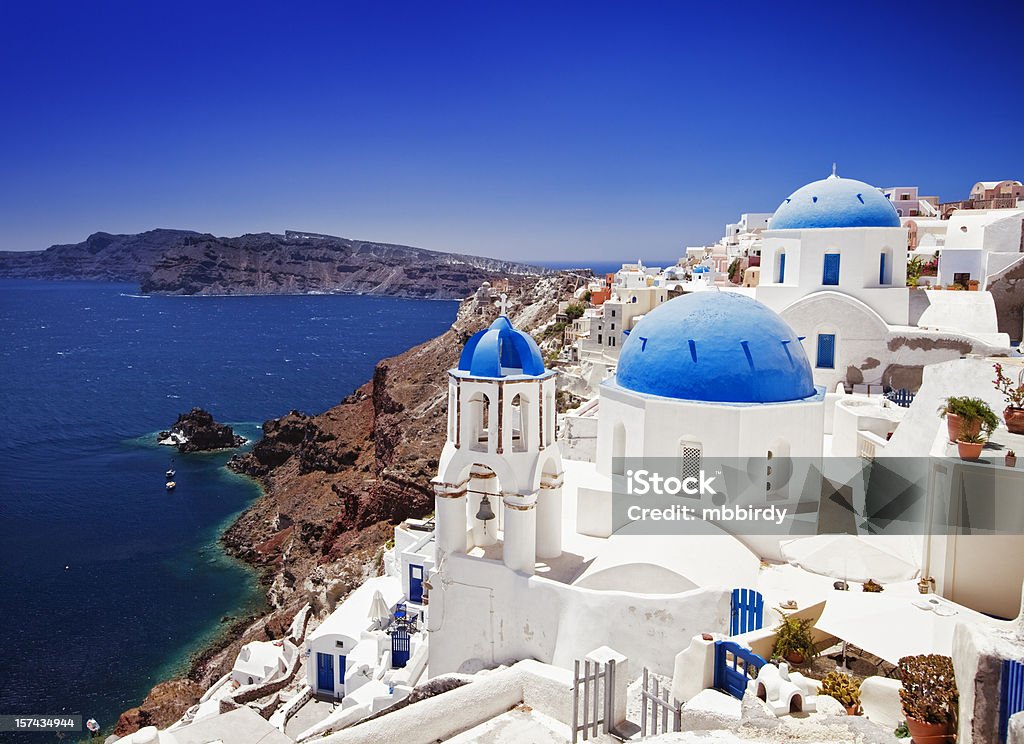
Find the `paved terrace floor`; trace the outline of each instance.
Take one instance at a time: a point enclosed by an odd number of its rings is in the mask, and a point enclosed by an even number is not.
[[[571,740],[570,727],[525,705],[519,705],[511,710],[446,740],[451,744],[564,744]]]

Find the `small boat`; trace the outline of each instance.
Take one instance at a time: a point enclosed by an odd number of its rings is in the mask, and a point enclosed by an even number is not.
[[[176,482],[172,480],[173,481],[167,481],[165,485],[166,490],[169,491],[173,491],[176,487]]]
[[[173,469],[169,469],[165,472],[165,476],[168,481],[173,479],[176,473],[177,472]]]

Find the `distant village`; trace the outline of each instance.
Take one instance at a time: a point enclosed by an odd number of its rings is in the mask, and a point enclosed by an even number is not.
[[[466,341],[457,366],[447,372],[447,430],[433,480],[434,514],[396,524],[379,576],[372,576],[321,618],[307,605],[283,637],[248,643],[233,665],[178,722],[163,731],[149,726],[118,740],[127,744],[453,742],[936,742],[1024,744],[1024,467],[1015,454],[1024,444],[1024,185],[1014,180],[975,183],[964,200],[945,203],[912,187],[879,188],[836,172],[828,176],[793,190],[772,213],[745,213],[711,246],[688,247],[674,266],[648,266],[638,257],[607,276],[585,277],[540,332],[518,328],[503,282],[483,285],[470,302],[486,326]],[[657,472],[665,493],[637,492],[640,473]]]

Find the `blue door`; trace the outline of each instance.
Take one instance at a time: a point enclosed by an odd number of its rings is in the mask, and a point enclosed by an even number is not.
[[[824,265],[822,285],[839,285],[840,256],[837,252],[833,254],[826,254],[824,257]]]
[[[409,571],[409,601],[417,603],[422,602],[423,594],[423,566],[410,564]]]
[[[886,284],[886,254],[880,254],[879,271],[879,284],[882,285]]]
[[[784,252],[779,255],[779,268],[778,283],[784,283],[785,277],[786,254]]]
[[[338,657],[338,689],[344,696],[345,685],[346,663],[346,656],[340,655]]]
[[[817,363],[817,368],[834,369],[835,344],[835,334],[819,334],[817,346]]]
[[[317,689],[334,693],[334,688],[333,655],[317,652]]]

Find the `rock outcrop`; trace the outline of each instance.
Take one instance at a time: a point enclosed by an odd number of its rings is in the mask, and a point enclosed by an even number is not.
[[[434,509],[431,484],[446,429],[447,371],[456,364],[465,340],[496,317],[497,311],[490,302],[464,301],[452,327],[440,336],[377,365],[372,379],[328,411],[313,416],[295,411],[263,424],[264,437],[248,453],[233,457],[228,467],[259,480],[265,493],[230,526],[221,539],[229,552],[259,569],[267,594],[268,611],[264,616],[237,621],[226,628],[221,639],[194,659],[188,677],[204,689],[229,669],[243,643],[282,636],[295,613],[308,601],[320,615],[332,610],[338,600],[380,570],[385,543],[392,535],[392,525],[406,518],[424,516]],[[516,278],[509,292],[509,314],[518,327],[544,338],[543,330],[553,323],[559,301],[569,299],[581,278],[567,273],[539,278]],[[126,713],[117,729],[129,732],[128,723],[143,720],[162,727],[171,724],[199,697],[186,687],[175,706],[165,705],[161,695]],[[541,349],[550,353],[560,341],[560,334],[550,334]],[[174,680],[155,687],[154,695]]]
[[[210,413],[200,408],[194,408],[190,411],[179,415],[169,431],[163,431],[158,434],[159,443],[173,444],[182,453],[209,451],[236,448],[245,444],[245,438],[235,434],[231,426],[217,423]]]

